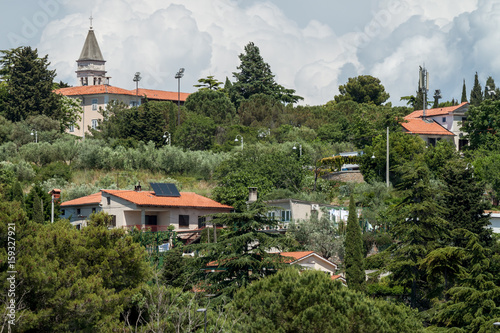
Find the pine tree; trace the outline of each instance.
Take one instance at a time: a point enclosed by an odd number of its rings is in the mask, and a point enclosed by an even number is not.
[[[395,220],[390,231],[393,237],[397,241],[392,252],[393,258],[389,269],[393,272],[392,277],[401,285],[411,288],[411,306],[416,307],[421,296],[419,293],[422,289],[422,281],[426,281],[425,272],[420,266],[420,262],[433,250],[443,245],[440,242],[447,238],[446,228],[448,223],[442,218],[443,207],[439,206],[438,199],[442,191],[430,182],[430,172],[427,166],[420,156],[416,156],[413,160],[397,168],[397,172],[401,175],[401,182],[398,187],[403,198],[402,202],[395,208]]]
[[[2,51],[3,56],[0,60],[0,77],[7,83],[9,94],[7,99],[4,103],[4,108],[3,113],[6,118],[12,121],[20,121],[25,119],[29,116],[42,114],[55,119],[63,118],[60,100],[60,96],[53,93],[53,81],[56,75],[55,70],[48,70],[49,64],[48,57],[39,58],[36,49],[32,51],[31,47],[21,47],[7,51]]]
[[[238,108],[241,100],[246,99],[255,94],[264,94],[272,96],[281,102],[290,103],[294,103],[304,98],[294,95],[295,91],[291,89],[287,89],[275,82],[274,75],[271,71],[269,64],[265,63],[260,53],[259,49],[252,41],[245,46],[245,53],[239,55],[241,63],[237,68],[240,72],[232,72],[237,81],[233,84],[231,89],[235,95],[230,96]]]
[[[293,243],[292,239],[279,234],[262,232],[266,226],[277,226],[277,220],[267,216],[268,207],[258,202],[251,205],[250,210],[240,213],[216,214],[217,223],[226,226],[227,232],[217,239],[217,243],[201,244],[192,247],[204,254],[199,259],[198,279],[205,289],[231,296],[239,289],[264,276],[273,274],[276,270],[285,266],[284,258],[276,253],[269,253],[270,249],[282,251],[287,249]],[[217,271],[207,274],[207,267]]]
[[[447,209],[444,217],[450,224],[449,228],[451,231],[453,246],[466,247],[463,230],[467,230],[477,235],[483,246],[490,246],[492,241],[491,234],[489,215],[483,212],[491,207],[488,202],[483,199],[483,195],[485,191],[485,183],[473,177],[473,165],[457,158],[458,159],[449,159],[443,168],[441,177],[447,187],[444,198]]]
[[[463,85],[461,99],[461,103],[466,102],[467,102],[466,92],[466,88],[465,79],[463,81]]]
[[[474,106],[476,106],[480,105],[483,99],[483,95],[481,85],[480,85],[477,72],[476,72],[474,81],[474,85],[471,91],[470,96],[470,104]]]
[[[366,288],[366,278],[364,269],[363,244],[361,229],[359,224],[354,198],[351,194],[349,208],[349,214],[347,222],[345,245],[345,255],[344,260],[347,284],[349,288],[360,291],[364,291]]]

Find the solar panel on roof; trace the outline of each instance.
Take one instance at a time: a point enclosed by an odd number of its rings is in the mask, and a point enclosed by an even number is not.
[[[175,184],[171,183],[150,183],[151,186],[156,196],[177,197],[181,196]]]

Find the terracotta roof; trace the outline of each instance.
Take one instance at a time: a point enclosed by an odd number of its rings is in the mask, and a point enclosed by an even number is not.
[[[341,279],[342,280],[346,280],[341,276],[343,275],[332,275],[331,278],[333,280]]]
[[[298,251],[294,252],[281,252],[280,255],[284,257],[290,257],[295,259],[293,260],[298,260],[307,256],[315,252],[313,251]],[[290,262],[292,261],[291,259]]]
[[[138,92],[138,95],[147,97],[149,99],[155,100],[159,100],[178,101],[179,96],[178,92],[174,92],[158,90],[147,89],[139,88],[137,94]],[[185,102],[187,98],[190,94],[181,92],[180,95],[180,101]],[[136,95],[136,89],[130,90],[130,94]]]
[[[99,193],[62,203],[61,206],[79,205],[84,204],[99,203],[101,200],[101,193],[107,193],[141,206],[152,206],[175,207],[189,207],[212,208],[232,210],[233,207],[221,204],[211,199],[192,192],[180,192],[181,196],[179,197],[169,197],[155,196],[154,192],[148,191],[118,190],[103,190]]]
[[[131,96],[136,94],[133,94],[129,91],[124,89],[108,85],[90,85],[88,86],[82,86],[63,88],[58,89],[53,92],[67,96],[76,96],[85,95],[106,94],[127,95]]]
[[[446,129],[436,122],[432,120],[425,121],[419,118],[408,118],[406,122],[400,123],[406,131],[414,134],[433,135],[450,136],[454,136],[454,134]]]
[[[67,201],[62,203],[60,207],[69,206],[88,205],[95,204],[99,204],[101,201],[101,192],[100,192],[93,194],[83,197]]]
[[[426,110],[426,116],[432,117],[433,116],[446,115],[468,104],[468,102],[464,102],[460,104],[453,106],[438,108],[430,109]],[[418,110],[411,113],[405,117],[405,119],[414,118],[419,118],[423,116],[423,110]]]

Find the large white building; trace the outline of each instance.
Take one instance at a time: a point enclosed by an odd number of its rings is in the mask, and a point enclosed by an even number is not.
[[[103,118],[100,112],[100,108],[104,109],[109,102],[114,101],[121,102],[129,106],[138,106],[146,99],[160,101],[169,101],[183,105],[189,95],[188,93],[175,92],[147,89],[142,88],[129,90],[116,87],[110,85],[110,77],[106,76],[107,72],[105,68],[105,61],[96,38],[94,31],[91,26],[88,33],[78,60],[76,60],[77,66],[76,74],[79,86],[58,89],[54,92],[80,100],[83,112],[81,121],[76,126],[72,126],[66,130],[72,134],[83,137],[85,133],[89,133],[89,128],[96,128],[99,120]]]

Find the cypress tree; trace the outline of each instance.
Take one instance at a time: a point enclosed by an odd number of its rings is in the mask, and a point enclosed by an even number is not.
[[[486,81],[486,82],[484,94],[484,99],[495,99],[496,92],[496,88],[494,80],[490,75]]]
[[[474,85],[471,91],[470,98],[470,104],[476,106],[477,106],[482,103],[483,97],[482,90],[478,79],[478,75],[476,71],[474,82]]]
[[[466,88],[465,79],[463,81],[462,95],[461,98],[461,103],[466,102],[467,102],[466,92]]]
[[[414,105],[414,110],[422,110],[423,108],[423,100],[424,98],[423,94],[423,90],[419,88],[416,93],[416,95]]]
[[[344,262],[345,266],[347,283],[349,288],[360,291],[364,291],[366,287],[366,278],[364,269],[363,246],[362,235],[361,230],[357,216],[356,208],[353,195],[350,196],[349,213],[347,223],[345,245],[345,253]]]
[[[22,205],[20,206],[24,208],[24,194],[21,185],[19,181],[16,181],[13,185],[11,191],[11,200],[13,201],[17,201]]]
[[[44,214],[42,200],[39,196],[37,192],[35,190],[35,193],[33,201],[33,222],[43,224],[44,222]]]

